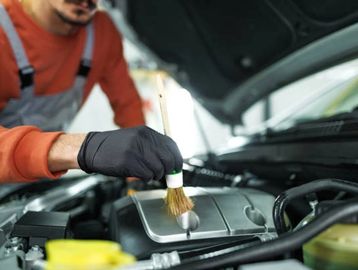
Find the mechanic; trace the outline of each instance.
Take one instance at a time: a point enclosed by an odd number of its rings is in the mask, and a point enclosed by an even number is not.
[[[17,181],[30,181],[41,178],[57,178],[69,169],[80,168],[88,173],[92,172],[115,176],[131,176],[146,179],[159,179],[170,172],[182,168],[182,158],[176,144],[169,137],[162,135],[147,127],[141,125],[145,124],[140,98],[129,75],[126,63],[123,57],[121,36],[105,12],[98,10],[98,0],[0,0],[0,182]],[[87,134],[67,134],[63,132],[88,96],[95,83],[99,83],[109,100],[115,115],[115,121],[122,129],[103,132],[91,132]]]

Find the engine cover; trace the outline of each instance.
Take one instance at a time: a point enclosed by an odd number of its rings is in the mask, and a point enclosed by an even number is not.
[[[235,244],[239,242],[271,238],[275,236],[275,231],[272,216],[272,209],[275,198],[271,195],[257,190],[240,188],[213,188],[185,187],[185,193],[193,199],[195,206],[192,213],[183,220],[168,216],[164,202],[166,190],[156,190],[139,192],[132,196],[123,198],[113,203],[110,218],[109,230],[111,240],[119,242],[124,250],[140,258],[144,258],[155,252],[167,252],[172,250],[187,251],[221,245]]]

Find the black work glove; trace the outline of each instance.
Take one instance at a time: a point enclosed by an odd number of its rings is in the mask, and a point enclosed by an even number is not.
[[[110,176],[117,176],[126,177],[130,176],[148,180],[152,179],[159,180],[165,175],[173,172],[182,170],[183,159],[175,142],[167,136],[161,134],[146,126],[140,126],[140,127],[120,129],[111,131],[101,132],[89,132],[80,148],[77,158],[80,168],[87,173],[91,173],[95,172]]]

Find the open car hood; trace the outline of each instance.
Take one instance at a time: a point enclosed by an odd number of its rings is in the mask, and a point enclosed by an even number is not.
[[[121,10],[127,23],[135,35],[136,41],[150,50],[161,61],[161,67],[166,69],[186,88],[215,116],[222,121],[233,125],[241,123],[241,114],[257,101],[273,91],[298,79],[343,61],[356,57],[358,50],[358,1],[352,0],[341,1],[331,0],[322,1],[300,0],[222,0],[111,0],[112,6]]]

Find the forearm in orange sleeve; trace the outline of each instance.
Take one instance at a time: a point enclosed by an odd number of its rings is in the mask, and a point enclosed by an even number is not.
[[[55,174],[50,172],[48,168],[48,153],[53,143],[63,132],[42,132],[38,128],[30,126],[22,126],[9,129],[0,127],[0,182],[17,182],[32,181],[41,178],[48,178],[53,179],[59,177],[63,172]]]
[[[121,91],[116,91],[121,93],[121,95],[115,99],[118,103],[114,107],[115,118],[114,116],[115,123],[121,127],[132,127],[146,124],[143,112],[143,108],[142,101],[133,82],[131,78],[127,75],[128,80],[123,80],[121,86]]]
[[[103,74],[99,82],[104,92],[108,98],[115,115],[114,119],[115,123],[121,127],[131,127],[145,124],[145,120],[142,106],[142,102],[135,86],[129,74],[128,67],[123,55],[123,47],[122,38],[109,18],[106,29],[110,36],[110,48],[106,51],[107,57],[103,60],[106,61],[105,67],[103,70]]]
[[[101,82],[101,86],[104,91],[108,97],[113,110],[115,115],[114,122],[121,127],[131,127],[145,124],[145,120],[143,112],[142,103],[141,99],[133,82],[129,75],[127,65],[123,58],[110,72],[106,74],[105,78]]]

